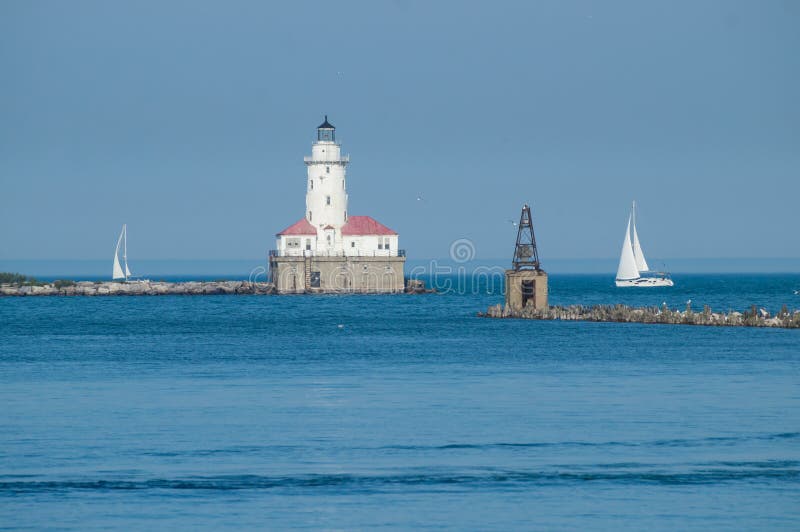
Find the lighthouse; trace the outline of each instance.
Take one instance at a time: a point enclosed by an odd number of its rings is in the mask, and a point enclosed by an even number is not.
[[[270,252],[270,272],[279,292],[339,292],[343,291],[388,292],[402,291],[404,285],[403,273],[406,253],[398,248],[399,237],[398,233],[369,216],[352,216],[348,213],[347,170],[350,156],[341,154],[341,146],[336,140],[336,129],[329,121],[327,116],[317,128],[310,156],[305,156],[306,178],[305,212],[302,218],[276,235],[276,249]]]
[[[341,239],[341,228],[347,221],[346,169],[350,157],[341,155],[341,146],[335,141],[335,128],[325,115],[325,120],[317,129],[317,138],[312,147],[312,154],[304,158],[307,169],[306,220],[323,236],[317,243],[317,251],[330,253],[342,250]]]

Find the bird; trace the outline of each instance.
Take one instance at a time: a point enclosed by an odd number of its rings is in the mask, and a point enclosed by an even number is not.
[[[794,295],[800,295],[800,290],[794,290]]]
[[[687,305],[691,305],[692,300],[690,298],[687,302]]]
[[[518,224],[518,222],[513,220],[508,220],[508,222],[512,224],[515,228]]]
[[[762,317],[767,318],[769,314],[764,308],[760,308],[759,311]]]
[[[416,201],[419,202],[424,202],[425,200],[420,193],[416,198]]]
[[[344,327],[344,325],[342,324],[338,324],[337,327],[339,329],[343,329]]]

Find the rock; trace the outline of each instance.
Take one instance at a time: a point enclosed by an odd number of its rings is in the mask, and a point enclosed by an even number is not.
[[[406,282],[405,293],[410,294],[423,294],[434,293],[437,291],[434,289],[427,289],[424,281],[419,279],[408,279]]]

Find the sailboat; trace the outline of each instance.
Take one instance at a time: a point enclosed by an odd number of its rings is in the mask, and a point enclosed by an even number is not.
[[[659,272],[651,272],[644,256],[637,233],[635,215],[635,202],[633,202],[632,209],[629,217],[621,253],[616,279],[616,287],[658,287],[673,286],[673,282],[667,273]]]
[[[123,224],[121,232],[117,242],[113,265],[113,269],[112,280],[123,280],[127,282],[132,275],[127,262],[127,228],[126,224]],[[123,250],[122,259],[123,257],[124,270],[119,261],[120,248],[122,246]]]

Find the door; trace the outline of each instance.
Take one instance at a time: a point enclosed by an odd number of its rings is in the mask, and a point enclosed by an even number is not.
[[[522,307],[525,308],[529,300],[533,300],[533,305],[535,305],[535,280],[523,280],[521,288],[522,288]]]

